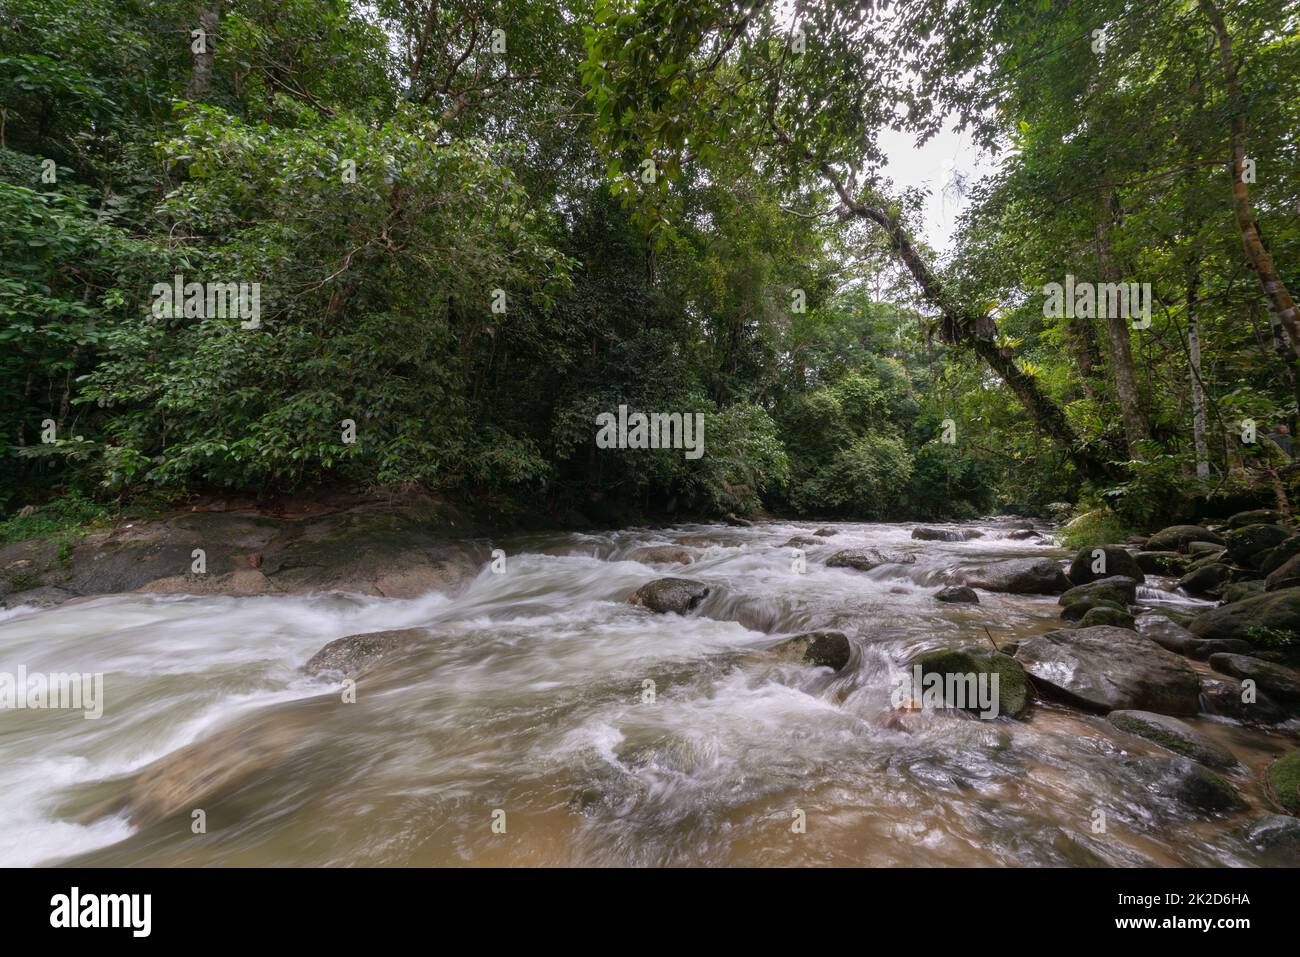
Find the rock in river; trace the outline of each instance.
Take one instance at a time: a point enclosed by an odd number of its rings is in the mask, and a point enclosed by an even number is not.
[[[1072,561],[1067,574],[1069,579],[1075,586],[1110,577],[1121,576],[1133,579],[1137,583],[1145,582],[1145,574],[1131,554],[1123,547],[1116,545],[1083,547]]]
[[[348,678],[356,679],[382,661],[429,634],[425,629],[403,629],[360,634],[343,637],[330,642],[321,648],[303,667],[305,673],[313,676],[325,673],[338,673]]]
[[[1300,633],[1300,588],[1285,588],[1248,598],[1212,609],[1198,616],[1190,625],[1190,630],[1200,638],[1230,638],[1252,641],[1252,631],[1257,634],[1263,630]]]
[[[1068,630],[1057,630],[1022,641],[1015,655],[1041,690],[1080,707],[1105,713],[1117,709],[1148,710],[1166,714],[1194,714],[1198,712],[1200,684],[1198,676],[1184,660],[1134,631],[1110,625]]]
[[[1209,542],[1221,545],[1225,544],[1222,537],[1202,526],[1188,525],[1166,527],[1148,539],[1144,551],[1161,551],[1165,550],[1184,551],[1191,542]]]
[[[699,605],[710,593],[711,589],[701,583],[686,579],[669,577],[655,580],[642,586],[627,599],[628,604],[640,606],[657,613],[675,613],[684,615],[696,609]]]
[[[851,655],[851,646],[847,636],[839,632],[829,631],[821,631],[807,633],[785,640],[771,650],[781,658],[815,666],[828,667],[837,672],[843,669],[849,662]]]
[[[965,586],[948,586],[936,593],[935,597],[938,601],[952,603],[979,603],[978,595],[972,588]]]
[[[1176,718],[1150,712],[1134,710],[1116,710],[1107,715],[1107,720],[1119,730],[1147,739],[1169,750],[1211,767],[1229,768],[1238,763],[1232,753],[1205,735]]]
[[[965,583],[970,586],[996,592],[1004,592],[1020,594],[1058,594],[1070,587],[1070,583],[1055,560],[1047,558],[1026,558],[999,561],[983,566],[965,575]]]
[[[1300,674],[1293,669],[1244,654],[1220,652],[1209,655],[1210,666],[1216,671],[1244,680],[1253,680],[1258,688],[1279,700],[1293,702],[1300,701]]]
[[[840,551],[831,556],[826,562],[827,567],[846,567],[861,571],[868,571],[879,566],[889,564],[914,564],[917,558],[913,555],[901,556],[888,555],[880,552],[873,548],[855,548]]]

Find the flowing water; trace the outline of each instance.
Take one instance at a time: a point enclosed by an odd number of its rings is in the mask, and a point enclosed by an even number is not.
[[[995,522],[976,525],[984,537],[958,542],[912,541],[910,525],[844,524],[808,553],[804,574],[783,542],[811,527],[774,523],[745,528],[697,525],[493,542],[509,554],[504,575],[486,569],[460,593],[400,601],[343,595],[244,598],[113,596],[48,609],[0,612],[0,672],[103,672],[105,709],[97,721],[69,711],[0,711],[0,864],[171,865],[1248,865],[1258,862],[1233,829],[1266,811],[1257,773],[1283,739],[1205,715],[1191,722],[1231,748],[1246,767],[1232,776],[1252,809],[1222,817],[1198,816],[1150,793],[1116,761],[1122,753],[1160,753],[1110,731],[1103,719],[1040,703],[1027,720],[981,720],[957,711],[894,711],[890,694],[910,655],[954,642],[1000,643],[1061,626],[1055,598],[982,593],[980,605],[939,604],[932,593],[974,565],[1007,557],[1065,555],[1052,545],[1015,541]],[[124,793],[136,772],[158,758],[260,712],[293,732],[290,745],[231,792],[203,802],[207,833],[193,834],[189,812],[135,828],[120,813],[89,821],[80,813],[95,800]],[[328,640],[365,631],[425,627],[428,637],[359,681],[356,703],[344,703],[338,681],[306,678],[299,668]],[[785,662],[763,651],[790,634],[813,629],[841,629],[853,641],[853,658],[841,674]],[[674,573],[716,586],[695,616],[654,615],[623,602],[639,584]],[[918,560],[863,573],[822,564],[835,550],[866,545]],[[664,569],[628,559],[637,547],[680,544],[698,555],[695,564]],[[1143,602],[1191,603],[1155,581],[1141,592]],[[1098,808],[1107,815],[1106,833],[1092,833]]]

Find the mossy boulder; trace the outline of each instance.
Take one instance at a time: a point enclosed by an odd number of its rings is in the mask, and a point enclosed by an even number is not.
[[[1224,536],[1227,556],[1234,562],[1245,567],[1255,567],[1258,563],[1257,557],[1262,553],[1275,547],[1291,536],[1289,531],[1277,525],[1269,524],[1254,524],[1230,531]]]
[[[1178,525],[1165,528],[1151,536],[1145,544],[1144,551],[1185,551],[1190,542],[1209,542],[1221,545],[1225,544],[1224,539],[1216,533],[1203,526],[1193,525]]]
[[[1300,554],[1300,535],[1294,535],[1261,555],[1256,566],[1261,575],[1267,576],[1287,562],[1291,558]]]
[[[1217,593],[1218,589],[1232,577],[1232,568],[1228,565],[1218,562],[1214,562],[1191,571],[1178,580],[1178,587],[1190,594],[1200,596]]]
[[[1088,609],[1080,621],[1080,627],[1085,628],[1106,625],[1130,629],[1134,628],[1134,618],[1125,610],[1104,605],[1098,605]]]
[[[1104,546],[1086,546],[1079,551],[1069,567],[1067,576],[1074,585],[1079,585],[1110,577],[1120,576],[1129,578],[1139,583],[1145,582],[1145,574],[1128,550],[1118,545],[1106,545]]]
[[[1138,566],[1146,575],[1165,576],[1180,576],[1186,572],[1188,564],[1187,557],[1174,551],[1137,551],[1133,557]]]
[[[1236,602],[1262,593],[1265,589],[1265,582],[1253,579],[1226,584],[1219,589],[1220,600],[1225,604]]]
[[[848,663],[851,657],[852,649],[849,639],[842,633],[834,631],[818,631],[798,635],[786,640],[775,646],[772,650],[777,656],[787,660],[819,667],[827,667],[837,672],[842,670]]]
[[[1067,610],[1076,604],[1087,603],[1090,608],[1095,601],[1105,601],[1122,608],[1136,601],[1137,581],[1127,576],[1115,575],[1072,587],[1060,596],[1058,603]],[[1083,611],[1076,615],[1068,615],[1063,613],[1063,617],[1082,617]]]
[[[1248,693],[1240,681],[1230,676],[1202,678],[1201,689],[1204,709],[1207,713],[1253,724],[1273,724],[1286,720],[1287,712],[1264,693],[1256,689]]]
[[[1263,630],[1300,633],[1300,587],[1292,587],[1264,593],[1212,609],[1199,615],[1190,625],[1190,630],[1200,638],[1231,638],[1251,641],[1251,633]]]
[[[922,677],[932,674],[943,676],[951,675],[968,676],[997,676],[998,714],[1015,717],[1024,712],[1030,702],[1029,687],[1023,666],[1015,659],[1007,655],[964,649],[943,649],[922,654],[911,661],[909,667],[920,666]],[[965,710],[978,711],[978,706],[973,702],[967,701]]]
[[[1286,866],[1300,866],[1300,819],[1291,816],[1274,814],[1265,816],[1250,822],[1239,829],[1238,833],[1242,840],[1271,863]]]
[[[1238,529],[1246,526],[1260,524],[1283,524],[1288,520],[1281,512],[1269,509],[1256,509],[1237,513],[1228,518],[1226,524],[1229,529]]]
[[[898,555],[883,553],[873,548],[855,548],[838,551],[826,561],[826,566],[833,568],[849,568],[859,571],[869,571],[879,566],[891,564],[911,564],[916,562],[916,555]]]
[[[1271,795],[1288,814],[1300,816],[1300,752],[1293,752],[1275,761],[1267,770],[1267,780]]]
[[[1283,562],[1267,574],[1263,584],[1266,591],[1279,591],[1284,589],[1300,587],[1300,554],[1296,554]]]
[[[1223,813],[1242,810],[1247,806],[1233,785],[1223,777],[1195,761],[1180,757],[1133,757],[1120,759],[1123,766],[1134,776],[1144,789],[1158,796],[1175,801],[1194,810],[1209,814]]]
[[[1143,738],[1169,750],[1211,767],[1230,768],[1238,763],[1232,753],[1202,733],[1176,718],[1151,712],[1135,710],[1116,710],[1107,715],[1107,720],[1119,730]]]

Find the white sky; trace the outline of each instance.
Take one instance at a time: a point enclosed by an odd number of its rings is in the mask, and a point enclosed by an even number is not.
[[[991,157],[981,152],[973,143],[970,134],[960,134],[950,125],[919,149],[914,146],[914,135],[885,130],[879,135],[879,143],[888,159],[884,172],[900,187],[926,187],[929,193],[920,227],[924,238],[940,253],[949,252],[959,216],[967,206],[968,202],[945,190],[955,170],[968,178],[968,189],[981,176],[993,171],[996,165]]]

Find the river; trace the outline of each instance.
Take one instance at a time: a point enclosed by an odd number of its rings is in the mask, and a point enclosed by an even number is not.
[[[982,721],[960,712],[894,712],[889,692],[911,654],[957,641],[1001,643],[1061,626],[1055,597],[981,593],[980,605],[940,604],[933,592],[973,565],[1008,557],[1066,555],[1054,542],[1029,543],[1007,538],[1008,524],[968,523],[983,536],[960,542],[913,541],[910,524],[835,524],[836,534],[807,549],[802,573],[785,541],[816,526],[772,522],[744,528],[700,524],[593,534],[555,533],[492,543],[506,552],[504,574],[485,570],[461,593],[395,601],[337,594],[243,598],[122,595],[0,613],[0,671],[104,673],[105,709],[98,721],[67,710],[0,712],[0,865],[963,865],[1252,865],[1255,853],[1235,835],[1236,826],[1267,811],[1254,773],[1282,746],[1267,734],[1204,715],[1189,722],[1230,748],[1246,767],[1233,778],[1251,810],[1225,816],[1198,816],[1157,796],[1121,771],[1119,754],[1161,752],[1122,738],[1100,717],[1040,702],[1026,720]],[[259,712],[296,729],[293,747],[233,790],[204,803],[205,832],[195,834],[190,813],[136,828],[121,814],[85,821],[84,808],[127,787],[133,774],[158,758]],[[325,642],[354,633],[413,627],[428,629],[414,650],[359,681],[355,704],[344,702],[337,682],[305,677],[300,668]],[[783,636],[813,629],[840,629],[854,642],[853,660],[841,673],[784,662],[762,652]],[[623,602],[638,584],[677,574],[716,586],[695,616],[655,615]],[[916,562],[860,572],[822,564],[838,549],[867,545],[916,556]],[[679,544],[698,556],[694,564],[664,569],[627,559],[638,547]],[[1203,605],[1172,593],[1168,582],[1149,580],[1142,601]]]

